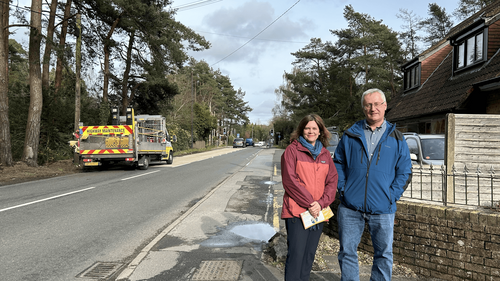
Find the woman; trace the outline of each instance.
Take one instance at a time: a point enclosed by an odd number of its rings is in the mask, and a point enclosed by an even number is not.
[[[297,128],[291,135],[291,143],[286,149],[281,159],[282,181],[285,191],[281,218],[285,220],[287,235],[288,252],[285,265],[285,281],[298,280],[304,281],[309,280],[310,273],[323,227],[324,222],[305,229],[299,215],[308,210],[312,216],[317,217],[322,209],[327,207],[334,201],[337,188],[338,175],[330,154],[327,148],[330,134],[326,128],[322,119],[317,114],[311,114],[304,117],[300,122]]]

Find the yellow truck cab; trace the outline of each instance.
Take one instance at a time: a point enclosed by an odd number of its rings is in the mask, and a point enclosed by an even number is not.
[[[171,142],[172,141],[166,127],[166,118],[160,115],[134,115],[133,108],[127,108],[126,116],[119,116],[115,113],[118,112],[118,108],[113,108],[112,125],[100,126],[80,126],[80,133],[77,150],[83,163],[84,167],[101,166],[121,163],[132,165],[144,170],[148,169],[150,164],[173,164],[173,148]]]

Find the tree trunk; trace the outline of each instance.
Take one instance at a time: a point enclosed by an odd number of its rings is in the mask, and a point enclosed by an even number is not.
[[[42,0],[33,0],[31,7],[30,33],[29,48],[29,72],[30,94],[30,101],[23,154],[22,158],[29,166],[36,167],[37,163],[38,152],[40,133],[40,122],[43,102],[40,57],[40,52],[42,33],[41,17],[42,11]]]
[[[76,17],[76,26],[78,34],[76,45],[75,55],[76,59],[76,71],[75,69],[76,74],[75,97],[75,112],[74,129],[75,131],[79,129],[80,115],[80,106],[81,84],[81,78],[80,80],[81,72],[81,46],[82,42],[81,31],[81,15],[79,12]]]
[[[10,124],[8,110],[9,109],[8,102],[8,38],[9,31],[7,27],[9,23],[9,1],[0,3],[0,164],[8,166],[12,166],[13,162],[12,157],[11,143],[10,128]]]
[[[135,31],[132,31],[131,36],[130,34],[129,44],[127,49],[126,64],[126,68],[123,76],[122,85],[122,113],[125,113],[127,108],[129,104],[128,87],[128,82],[131,66],[131,56],[135,35]]]
[[[62,24],[61,32],[58,46],[57,61],[56,65],[55,78],[54,95],[56,96],[59,90],[62,83],[62,75],[64,55],[64,51],[67,31],[68,27],[68,21],[70,16],[72,0],[67,0],[65,8],[64,16],[64,20]]]
[[[52,0],[50,8],[50,12],[48,25],[47,30],[46,43],[44,53],[43,61],[42,80],[42,88],[48,90],[49,86],[50,59],[53,46],[53,40],[54,28],[55,18],[57,6],[57,0]]]
[[[110,74],[109,71],[110,49],[111,37],[117,25],[121,18],[117,18],[114,22],[105,40],[104,49],[104,56],[105,54],[104,63],[103,94],[103,103],[107,104],[108,102],[108,96],[109,78]]]

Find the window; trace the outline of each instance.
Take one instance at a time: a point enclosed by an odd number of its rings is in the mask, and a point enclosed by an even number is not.
[[[404,91],[409,90],[417,87],[420,86],[420,62],[416,61],[415,62],[405,67],[403,67],[404,75]]]
[[[454,45],[454,53],[455,57],[454,70],[460,70],[475,65],[486,60],[485,55],[486,39],[487,29],[482,25],[480,25],[452,41]]]

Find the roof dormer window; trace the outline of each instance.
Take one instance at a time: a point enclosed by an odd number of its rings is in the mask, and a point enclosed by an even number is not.
[[[482,25],[480,25],[466,33],[451,41],[454,46],[454,70],[459,71],[470,67],[482,62],[486,61],[487,35],[487,29]]]
[[[414,61],[416,62],[405,65],[402,69],[404,73],[404,90],[406,91],[420,86],[420,79],[421,73],[420,62],[417,60]]]

